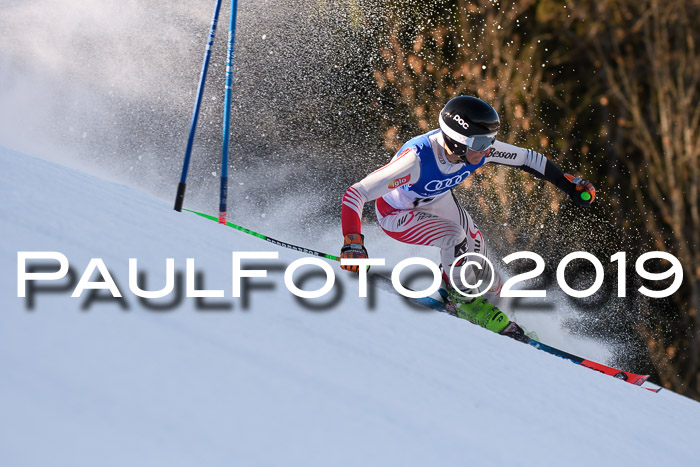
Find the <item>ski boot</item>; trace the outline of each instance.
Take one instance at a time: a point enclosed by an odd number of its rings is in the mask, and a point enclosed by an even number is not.
[[[492,331],[526,343],[530,341],[530,337],[528,337],[520,326],[513,322],[498,308],[486,300],[483,296],[473,297],[466,297],[454,290],[450,290],[445,300],[445,308],[448,313],[471,322]]]
[[[529,333],[526,333],[524,329],[514,322],[510,322],[499,334],[507,336],[521,342],[525,343],[529,343],[532,339]]]

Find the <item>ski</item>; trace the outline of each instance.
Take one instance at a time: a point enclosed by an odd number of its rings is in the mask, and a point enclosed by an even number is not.
[[[567,360],[595,371],[617,378],[634,385],[640,386],[649,379],[649,375],[641,375],[621,370],[598,363],[569,353],[553,347],[533,339],[528,344],[535,348]]]
[[[537,349],[566,360],[568,360],[576,364],[621,380],[641,387],[648,379],[650,375],[641,375],[618,369],[596,362],[575,355],[546,344],[534,339],[530,338],[528,342],[524,342]],[[415,298],[406,298],[415,304],[445,313],[447,312],[442,301],[431,297]],[[390,279],[380,274],[373,274],[375,284],[383,290],[389,291],[396,294]],[[662,389],[644,387],[644,389],[657,393]]]

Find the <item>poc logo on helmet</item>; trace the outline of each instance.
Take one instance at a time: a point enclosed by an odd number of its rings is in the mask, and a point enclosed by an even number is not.
[[[467,129],[469,128],[469,124],[457,114],[453,116],[453,120],[454,120],[461,126],[465,129]]]

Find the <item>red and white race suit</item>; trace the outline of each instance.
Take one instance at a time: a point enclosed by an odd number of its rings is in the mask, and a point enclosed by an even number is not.
[[[373,172],[360,181],[352,185],[344,194],[342,204],[342,226],[344,235],[361,232],[361,213],[366,202],[376,200],[375,210],[381,228],[391,237],[405,243],[439,247],[444,279],[449,280],[446,273],[452,269],[456,286],[462,284],[460,264],[450,268],[458,257],[466,253],[478,253],[488,257],[486,242],[483,235],[469,214],[458,202],[450,190],[485,163],[494,163],[521,168],[541,178],[560,184],[561,171],[544,156],[534,151],[497,141],[485,159],[473,166],[462,163],[453,164],[446,158],[441,131],[435,130],[413,139],[404,145],[388,164]],[[476,284],[481,277],[485,286],[490,280],[491,270],[482,262],[481,269],[471,267],[465,274],[467,284]],[[497,295],[501,288],[501,279],[497,275],[489,292]]]

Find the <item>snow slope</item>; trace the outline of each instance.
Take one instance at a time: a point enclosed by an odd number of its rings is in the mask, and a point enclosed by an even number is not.
[[[478,465],[696,465],[700,454],[700,404],[669,391],[655,394],[551,356],[443,314],[411,310],[396,296],[378,291],[374,307],[356,296],[357,283],[333,265],[345,293],[329,311],[315,311],[300,305],[285,288],[281,271],[271,271],[269,278],[250,281],[268,288],[251,290],[247,309],[240,299],[231,298],[231,251],[280,251],[276,265],[283,268],[303,254],[284,249],[186,213],[176,213],[169,202],[47,162],[0,148],[0,221],[2,225],[0,295],[0,466],[77,466]],[[36,294],[32,310],[27,299],[17,298],[17,251],[59,251],[69,259],[71,268],[79,278],[91,258],[102,258],[125,297],[126,310],[115,301],[91,301],[70,297],[72,288]],[[194,258],[207,289],[224,289],[227,298],[206,300],[228,308],[221,310],[201,309],[192,298],[162,312],[142,305],[128,288],[128,258],[138,258],[140,270],[147,272],[148,289],[163,286],[165,258],[174,258],[176,271],[185,271],[185,258]],[[303,287],[312,289],[318,281],[311,278]],[[285,232],[265,232],[283,240]],[[309,238],[307,247],[320,248]]]

